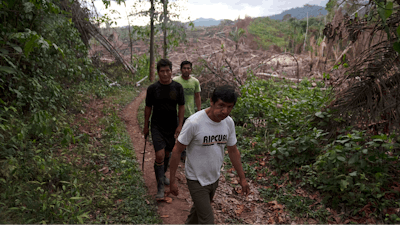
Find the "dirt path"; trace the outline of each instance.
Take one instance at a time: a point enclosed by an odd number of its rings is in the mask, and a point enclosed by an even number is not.
[[[286,215],[283,211],[283,206],[276,203],[264,203],[259,194],[257,184],[249,180],[251,192],[249,196],[245,197],[240,194],[240,187],[233,188],[237,185],[236,176],[232,170],[225,170],[223,167],[222,170],[218,188],[212,204],[214,211],[215,219],[215,223],[221,224],[226,223],[241,223],[258,224],[279,222],[281,223],[287,221]],[[186,179],[184,173],[184,165],[181,161],[176,175],[178,182],[178,186],[181,193],[177,196],[169,195],[168,197],[172,198],[172,202],[168,203],[165,201],[157,202],[158,212],[162,219],[164,224],[184,224],[192,204],[192,201],[186,183]],[[123,112],[123,116],[141,167],[142,162],[144,143],[144,137],[137,121],[137,112],[142,101],[145,99],[146,92],[145,90],[140,93],[138,97],[125,108]],[[147,141],[146,150],[144,172],[144,179],[150,195],[155,196],[157,190],[155,177],[153,168],[155,155],[153,145]],[[279,218],[274,218],[279,210]],[[168,185],[165,191],[169,191]],[[166,175],[169,177],[169,170]]]
[[[177,172],[178,186],[180,190],[180,194],[176,196],[169,195],[168,197],[172,198],[172,202],[168,203],[164,201],[160,202],[157,202],[158,208],[158,212],[165,224],[182,224],[185,222],[191,206],[191,198],[186,185],[186,181],[183,169],[184,165],[181,161]],[[124,109],[123,114],[124,119],[140,164],[142,167],[142,162],[144,143],[144,137],[137,121],[137,112],[142,101],[145,99],[146,93],[145,90],[138,94],[140,95]],[[153,145],[148,141],[146,146],[146,150],[144,172],[144,179],[150,195],[155,196],[157,190],[155,176],[153,167],[155,156]],[[169,187],[167,186],[165,191],[169,191]],[[167,175],[169,178],[169,171],[167,171]]]

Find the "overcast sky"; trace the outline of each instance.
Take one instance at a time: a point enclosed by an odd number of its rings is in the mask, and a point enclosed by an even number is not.
[[[306,4],[314,5],[325,6],[328,0],[170,0],[170,2],[177,2],[182,9],[180,13],[180,20],[190,18],[192,21],[201,17],[204,18],[212,18],[217,20],[225,19],[236,20],[239,16],[243,19],[245,15],[253,17],[268,16],[278,14],[285,10],[298,7],[302,7]],[[126,12],[130,10],[134,0],[126,0],[126,7],[123,5],[118,5],[113,2],[110,8],[119,12],[121,17],[126,18]],[[100,1],[96,1],[96,8],[101,11],[102,14],[107,13],[107,11]],[[132,19],[135,25],[144,25],[148,23],[146,20]],[[126,19],[117,19],[117,26],[124,26],[128,24]],[[143,9],[148,9],[150,5],[143,5]],[[184,20],[185,23],[188,20]]]

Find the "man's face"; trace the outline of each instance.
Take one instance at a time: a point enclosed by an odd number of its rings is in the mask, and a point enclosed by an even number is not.
[[[190,65],[191,64],[185,64],[181,69],[182,77],[186,78],[190,78],[189,77],[191,73],[192,69]]]
[[[162,84],[169,84],[171,80],[172,72],[170,68],[168,67],[170,66],[163,66],[165,67],[160,67],[160,70],[158,72],[159,79]]]
[[[233,108],[235,104],[233,103],[229,103],[225,102],[220,99],[218,99],[218,101],[214,103],[212,100],[210,101],[211,107],[210,106],[211,112],[211,113],[216,121],[217,122],[219,122],[226,118],[229,115]]]

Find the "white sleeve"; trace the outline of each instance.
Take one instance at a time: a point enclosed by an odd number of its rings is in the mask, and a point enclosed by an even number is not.
[[[229,134],[227,144],[227,146],[234,146],[237,142],[237,140],[236,135],[234,122],[232,118],[228,116],[229,120],[227,120],[228,130],[229,128]]]
[[[182,144],[185,145],[189,145],[192,139],[193,139],[194,133],[194,126],[193,122],[189,119],[187,119],[184,124],[180,133],[178,137],[178,141]]]

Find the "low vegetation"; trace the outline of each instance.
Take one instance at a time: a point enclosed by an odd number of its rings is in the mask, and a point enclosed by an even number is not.
[[[266,50],[270,49],[274,45],[278,47],[283,51],[286,49],[289,52],[300,53],[302,49],[299,49],[299,46],[302,47],[304,43],[305,35],[307,28],[307,19],[298,20],[295,18],[289,18],[283,21],[278,20],[274,20],[267,17],[253,19],[248,28],[248,32],[253,35],[254,35],[259,47]],[[310,17],[308,23],[307,46],[310,46],[309,40],[310,42],[311,37],[319,43],[321,42],[323,37],[322,32],[324,25],[324,21],[323,17]]]
[[[332,100],[331,90],[322,91],[318,88],[313,88],[310,81],[304,80],[297,86],[289,82],[281,81],[249,79],[241,89],[241,96],[232,113],[237,125],[238,146],[241,150],[247,176],[258,182],[262,186],[260,190],[267,202],[274,200],[284,204],[294,218],[313,218],[322,223],[342,223],[347,220],[358,223],[373,223],[377,221],[395,223],[400,221],[398,213],[394,209],[399,208],[400,196],[400,181],[397,175],[400,168],[399,155],[399,142],[397,133],[390,134],[380,133],[376,135],[370,130],[360,130],[355,127],[351,127],[338,131],[335,136],[328,136],[324,129],[326,120],[340,120],[340,118],[332,118],[329,111],[320,111]],[[323,87],[324,83],[317,83],[318,87]]]
[[[133,75],[125,73],[121,66],[115,64],[109,65],[100,64],[87,57],[88,49],[67,12],[60,10],[60,5],[51,1],[21,1],[3,1],[0,3],[1,15],[5,22],[0,24],[2,32],[0,39],[0,87],[2,87],[0,108],[0,223],[160,223],[154,204],[146,195],[147,191],[129,138],[124,124],[118,116],[122,108],[136,96],[138,89],[132,85],[146,74]],[[145,66],[144,61],[137,60],[138,68]]]

